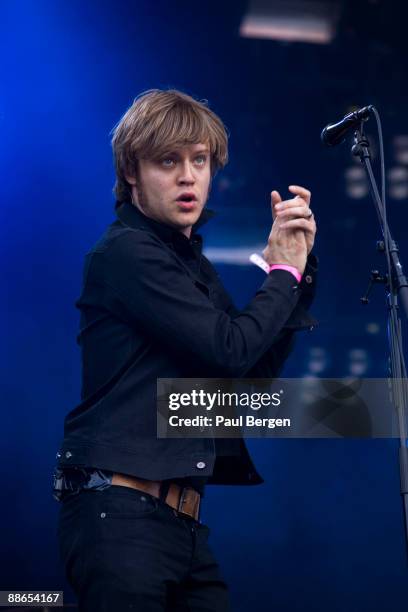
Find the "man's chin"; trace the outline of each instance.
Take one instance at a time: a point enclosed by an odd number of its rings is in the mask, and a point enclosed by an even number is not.
[[[182,211],[177,214],[174,219],[175,224],[181,227],[190,227],[197,222],[201,215],[201,211],[194,210],[190,211]]]

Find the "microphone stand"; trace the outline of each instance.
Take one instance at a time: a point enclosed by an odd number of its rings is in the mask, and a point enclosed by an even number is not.
[[[401,299],[402,308],[408,320],[408,284],[399,257],[399,250],[397,244],[392,238],[386,216],[384,177],[383,173],[383,198],[381,199],[372,170],[369,143],[364,134],[363,129],[363,120],[354,134],[354,144],[351,150],[353,155],[359,157],[366,170],[370,185],[370,189],[384,240],[377,243],[377,248],[385,253],[388,266],[388,274],[382,276],[376,271],[372,271],[370,284],[366,297],[361,299],[364,304],[368,302],[367,296],[372,284],[380,282],[386,285],[388,312],[388,336],[390,348],[390,366],[392,399],[396,409],[400,444],[399,449],[399,457],[401,492],[403,500],[404,522],[407,550],[408,554],[408,463],[407,430],[406,418],[408,401],[407,390],[407,376],[403,350],[403,343],[399,313],[398,298]],[[381,137],[381,129],[377,110],[373,106],[373,112],[376,117]],[[384,173],[384,164],[382,168]]]

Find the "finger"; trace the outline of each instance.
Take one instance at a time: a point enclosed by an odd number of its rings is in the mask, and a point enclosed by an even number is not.
[[[310,208],[305,205],[304,206],[292,207],[277,211],[277,218],[281,219],[287,219],[300,217],[309,218],[311,217],[310,212]]]
[[[279,203],[282,202],[282,199],[278,191],[274,190],[271,193],[271,200],[274,206],[275,205]]]
[[[311,192],[307,189],[301,186],[297,185],[290,185],[288,188],[291,193],[294,193],[305,199],[308,205],[310,204],[311,196]]]
[[[301,198],[300,196],[296,196],[296,197],[288,200],[282,201],[279,203],[275,205],[275,209],[278,211],[285,209],[285,210],[293,207],[297,207],[301,206],[308,207],[308,204],[305,199]]]
[[[280,225],[280,229],[301,229],[305,231],[313,233],[315,230],[315,225],[314,221],[312,221],[302,218],[295,219],[286,221]]]
[[[282,203],[282,199],[278,191],[274,190],[271,193],[271,206],[273,219],[275,219],[276,215],[275,208],[281,201]]]

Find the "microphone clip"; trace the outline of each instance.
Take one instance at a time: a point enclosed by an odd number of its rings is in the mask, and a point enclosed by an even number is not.
[[[370,158],[369,145],[369,141],[363,133],[362,125],[360,130],[362,131],[356,130],[354,134],[354,144],[351,149],[353,156],[359,157],[361,162],[365,158],[371,159]]]

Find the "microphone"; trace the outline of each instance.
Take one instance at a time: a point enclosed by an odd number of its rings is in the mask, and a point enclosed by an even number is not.
[[[347,114],[343,119],[336,123],[327,125],[321,132],[321,139],[324,144],[328,146],[334,146],[341,143],[345,140],[346,134],[351,130],[357,127],[362,121],[367,120],[373,111],[374,106],[370,105]]]

